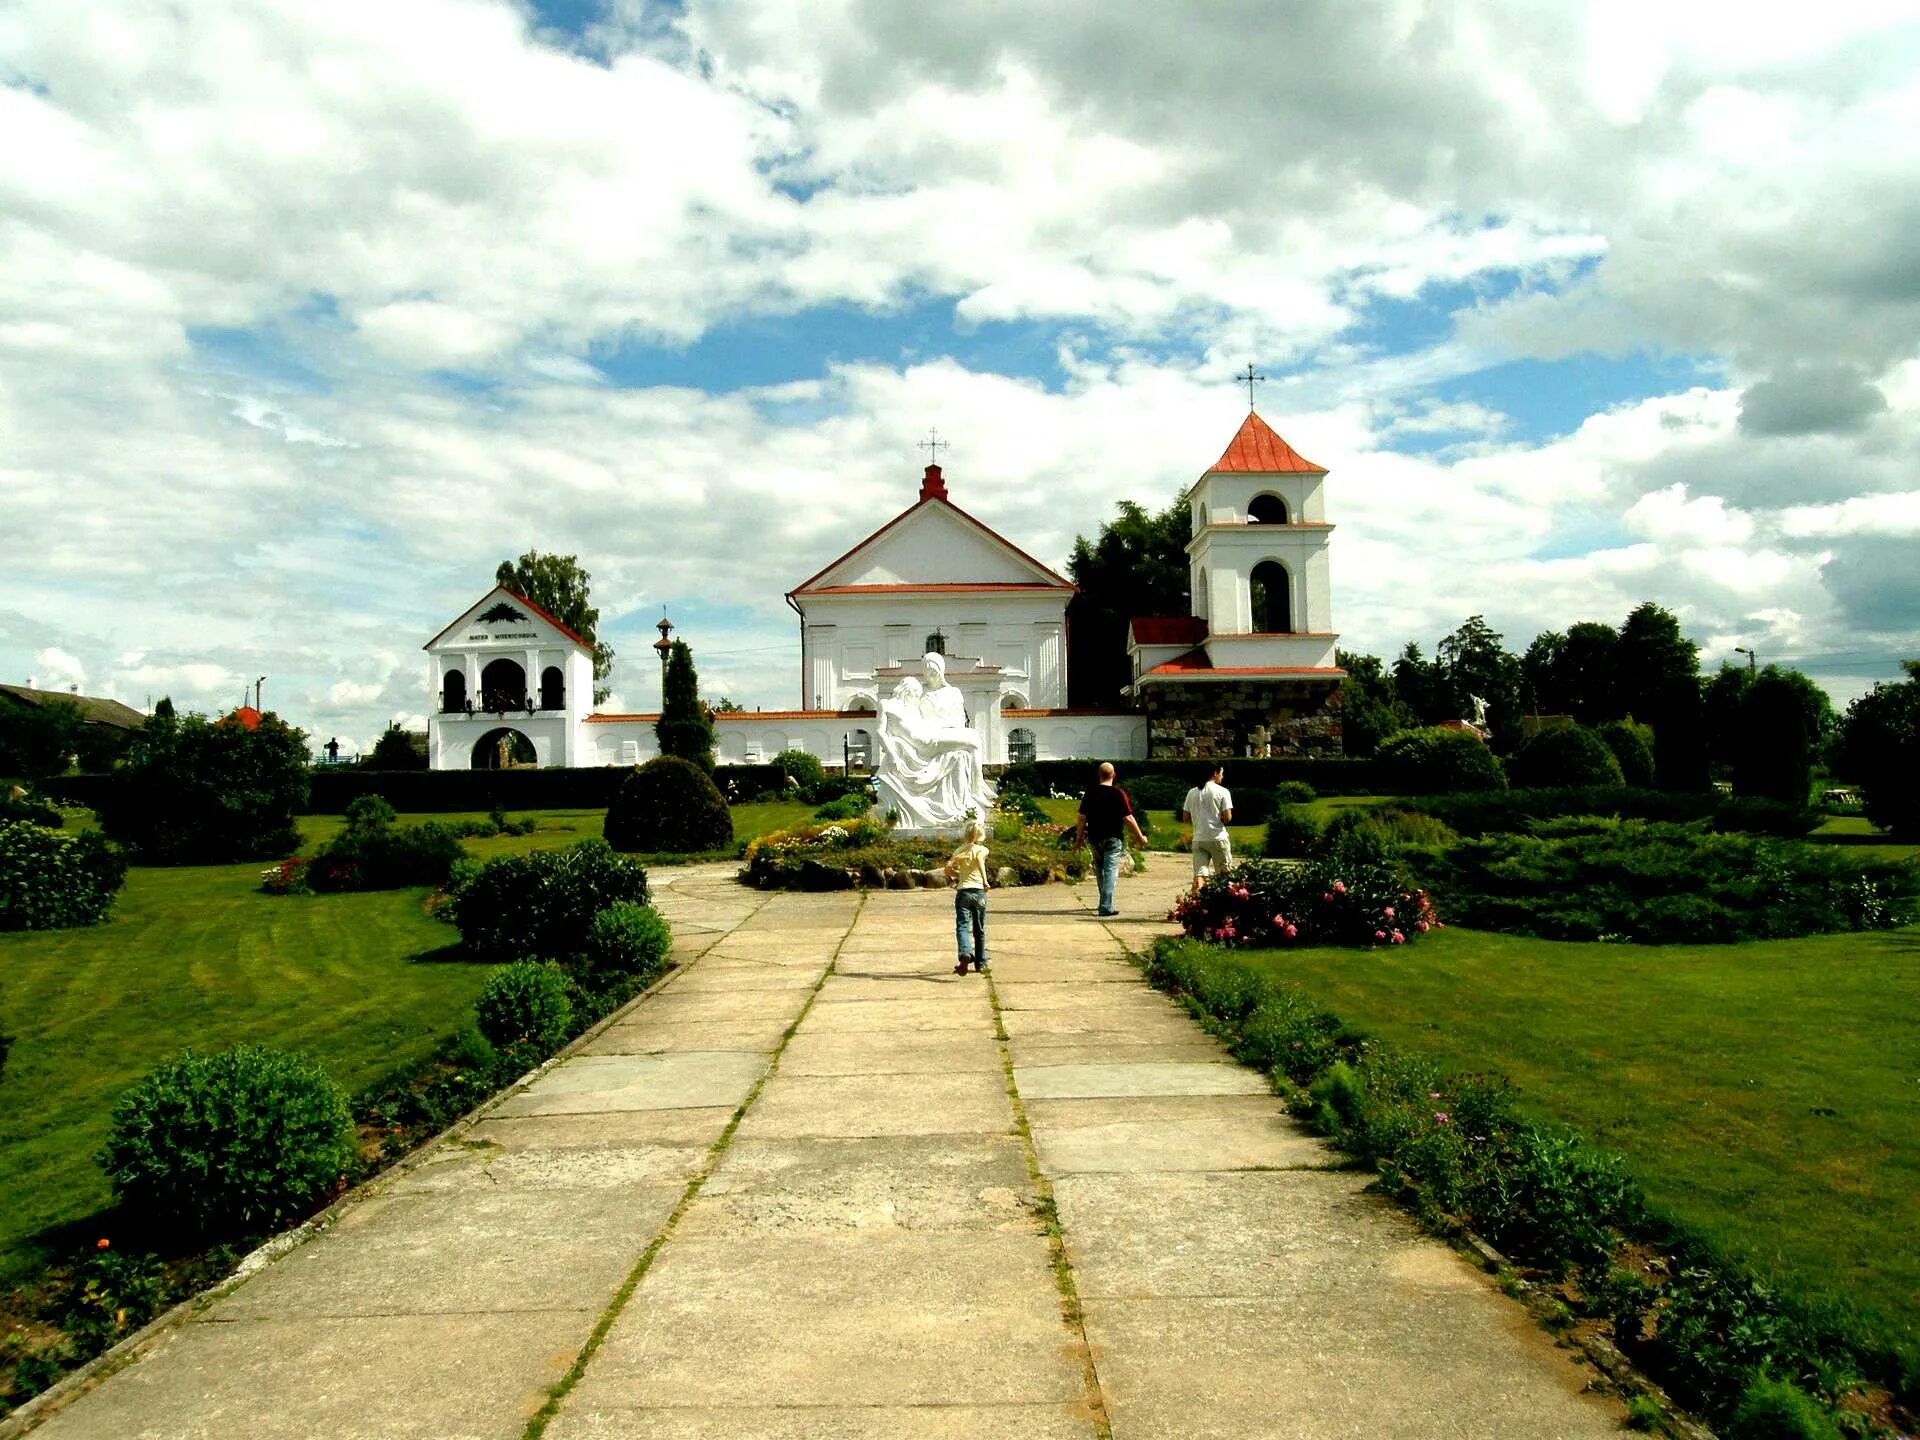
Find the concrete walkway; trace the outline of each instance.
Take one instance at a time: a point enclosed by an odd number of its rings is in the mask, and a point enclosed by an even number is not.
[[[310,1437],[831,1440],[1064,1440],[1068,1437],[1595,1437],[1618,1433],[1619,1407],[1582,1393],[1588,1376],[1479,1274],[1378,1199],[1285,1115],[1259,1076],[1237,1066],[1123,958],[1154,932],[1183,875],[1162,861],[1124,886],[1120,921],[1096,921],[1090,887],[997,891],[990,907],[991,979],[952,976],[951,898],[946,893],[754,894],[720,868],[657,872],[658,902],[674,923],[683,970],[570,1059],[500,1101],[467,1132],[350,1205],[337,1225],[276,1261],[45,1423],[46,1440]]]

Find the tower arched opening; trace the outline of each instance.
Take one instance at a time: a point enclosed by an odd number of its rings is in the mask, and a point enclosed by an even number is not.
[[[1265,560],[1254,567],[1250,576],[1252,623],[1254,632],[1265,634],[1291,633],[1293,629],[1292,612],[1291,577],[1285,566],[1275,560]]]

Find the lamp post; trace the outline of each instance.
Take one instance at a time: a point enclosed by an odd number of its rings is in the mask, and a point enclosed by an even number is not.
[[[1747,655],[1749,675],[1753,675],[1756,671],[1757,659],[1757,654],[1754,649],[1742,646],[1735,646],[1733,652]]]
[[[661,637],[653,646],[659,656],[662,666],[662,707],[663,713],[665,708],[665,686],[666,670],[671,648],[669,636],[674,627],[664,613],[657,625]]]

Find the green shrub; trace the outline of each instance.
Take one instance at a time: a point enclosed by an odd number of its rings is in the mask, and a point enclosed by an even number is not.
[[[1789,1381],[1775,1378],[1762,1371],[1748,1384],[1736,1409],[1724,1432],[1727,1440],[1840,1440],[1840,1433],[1826,1409]]]
[[[1392,806],[1347,809],[1335,815],[1323,832],[1322,849],[1332,854],[1364,854],[1382,856],[1412,852],[1441,852],[1459,839],[1449,826],[1431,814]]]
[[[728,848],[733,840],[732,818],[723,796],[705,771],[690,761],[663,755],[638,767],[622,786],[607,813],[603,832],[608,844],[624,852],[697,853]]]
[[[1317,793],[1312,785],[1304,781],[1294,780],[1286,780],[1276,785],[1272,790],[1277,804],[1307,804],[1316,799]]]
[[[564,972],[553,962],[520,961],[500,968],[489,979],[475,1003],[476,1024],[484,1037],[500,1050],[525,1044],[543,1055],[555,1049],[565,1037],[572,1015]]]
[[[1598,727],[1597,734],[1612,753],[1620,768],[1622,783],[1629,787],[1652,789],[1655,782],[1655,765],[1653,733],[1649,727],[1627,720],[1615,720]]]
[[[188,1050],[158,1066],[119,1099],[113,1110],[108,1138],[99,1158],[119,1203],[137,1216],[175,1226],[195,1237],[256,1236],[307,1214],[352,1169],[357,1157],[355,1130],[346,1094],[318,1065],[284,1051],[245,1044],[225,1052],[207,1054]]]
[[[0,793],[0,822],[28,822],[52,829],[61,829],[64,825],[64,817],[59,810],[22,790],[18,798],[10,792],[13,787],[6,787],[7,793]]]
[[[1177,776],[1148,774],[1122,784],[1136,810],[1160,810],[1178,813],[1195,782],[1183,780]]]
[[[1912,865],[1857,859],[1835,848],[1709,831],[1699,826],[1588,818],[1540,822],[1534,835],[1492,834],[1466,841],[1420,863],[1419,872],[1444,899],[1456,922],[1483,928],[1564,940],[1628,940],[1648,944],[1724,942],[1898,926],[1916,913],[1920,874]]]
[[[1570,724],[1544,730],[1523,743],[1507,763],[1507,774],[1512,785],[1535,788],[1616,787],[1623,783],[1623,770],[1612,749],[1599,734],[1585,726]]]
[[[1741,700],[1733,741],[1733,790],[1737,796],[1767,799],[1795,805],[1808,804],[1816,746],[1821,738],[1803,692],[1806,680],[1769,666],[1749,684]]]
[[[73,836],[25,821],[0,821],[0,931],[58,929],[97,923],[105,919],[124,880],[126,865],[119,853],[94,832]]]
[[[784,777],[787,787],[797,789],[804,794],[809,794],[826,780],[825,772],[820,759],[805,751],[789,749],[777,753],[770,763],[777,767]]]
[[[1743,800],[1702,793],[1625,788],[1578,788],[1570,789],[1518,789],[1406,798],[1398,807],[1434,815],[1460,834],[1475,836],[1494,831],[1530,831],[1538,821],[1577,816],[1603,816],[1666,822],[1705,821],[1711,830],[1793,837],[1806,835],[1823,822],[1821,816],[1809,808],[1764,800]]]
[[[1276,813],[1277,808],[1275,792],[1269,789],[1258,787],[1230,788],[1234,803],[1232,809],[1232,825],[1253,825],[1267,823]]]
[[[590,925],[583,954],[589,972],[596,975],[621,975],[650,976],[664,967],[672,944],[669,925],[651,905],[619,900],[598,913]]]
[[[458,887],[450,908],[467,949],[478,959],[502,962],[531,957],[564,959],[581,954],[595,916],[615,901],[647,902],[647,873],[636,861],[615,853],[603,840],[587,839],[565,849],[544,850],[492,859]]]
[[[451,826],[431,820],[420,825],[396,826],[394,808],[379,795],[364,795],[351,802],[346,813],[347,825],[316,852],[305,876],[307,887],[318,893],[383,890],[418,886],[439,887],[447,885],[456,862],[468,857]]]
[[[756,837],[746,848],[742,879],[759,888],[820,890],[884,884],[887,872],[940,871],[954,848],[953,840],[934,837],[895,837],[882,821],[867,818],[841,822],[811,822]],[[1022,886],[1081,877],[1087,873],[1087,851],[1073,849],[1069,828],[1066,843],[1050,828],[1021,830],[1016,839],[994,839],[990,863],[992,869],[1009,868]]]
[[[1365,859],[1349,854],[1317,857],[1307,865],[1288,865],[1269,860],[1249,861],[1203,880],[1198,890],[1176,902],[1172,915],[1187,935],[1233,945],[1270,946],[1325,944],[1367,947],[1408,943],[1439,923],[1429,899],[1391,858]]]
[[[813,819],[825,821],[856,819],[865,815],[873,806],[874,802],[871,796],[860,792],[848,792],[817,807]]]
[[[1320,823],[1309,811],[1292,805],[1282,808],[1268,821],[1263,848],[1266,857],[1301,857],[1307,855],[1323,831]]]
[[[1664,1413],[1659,1403],[1650,1396],[1642,1394],[1628,1399],[1625,1423],[1627,1429],[1638,1432],[1648,1432],[1658,1429],[1664,1421]]]
[[[1862,786],[1866,816],[1875,826],[1902,838],[1920,838],[1920,661],[1910,660],[1902,662],[1908,678],[1898,683],[1880,684],[1850,704],[1840,728],[1836,767],[1845,778]]]
[[[1485,743],[1469,731],[1437,726],[1397,733],[1382,743],[1375,757],[1376,777],[1381,788],[1388,793],[1415,795],[1505,789],[1506,781],[1500,763]]]
[[[308,799],[310,766],[305,734],[268,713],[253,730],[231,719],[213,722],[200,715],[174,716],[169,710],[150,717],[131,743],[125,763],[102,794],[98,810],[105,833],[147,864],[200,864],[283,857],[297,850],[299,839],[294,818]]]

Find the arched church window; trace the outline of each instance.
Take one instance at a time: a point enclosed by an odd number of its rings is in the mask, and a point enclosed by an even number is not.
[[[1006,694],[1001,703],[1001,708],[1003,712],[1022,710],[1029,708],[1025,697],[1016,692]]]
[[[492,712],[527,709],[527,685],[525,671],[519,662],[506,658],[499,658],[486,665],[481,674],[481,709]]]
[[[1257,633],[1287,633],[1292,631],[1290,576],[1284,565],[1268,559],[1255,566],[1250,576],[1253,630]]]
[[[442,713],[463,713],[467,708],[467,694],[466,677],[463,670],[453,669],[446,672],[443,683],[442,702]]]
[[[1010,764],[1026,764],[1035,762],[1037,754],[1037,743],[1034,731],[1024,727],[1016,727],[1008,732],[1008,759]]]
[[[541,676],[540,697],[540,708],[544,710],[559,710],[565,708],[565,685],[563,672],[559,667],[549,666],[544,669]]]
[[[941,630],[937,629],[926,637],[923,653],[933,653],[945,655],[946,651],[947,638]]]
[[[1265,493],[1255,498],[1249,505],[1248,512],[1251,523],[1262,524],[1284,525],[1289,523],[1289,514],[1286,502],[1280,495]]]

